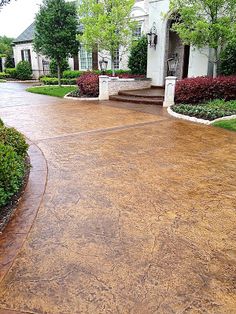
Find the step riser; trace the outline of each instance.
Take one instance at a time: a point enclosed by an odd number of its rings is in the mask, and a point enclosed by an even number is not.
[[[127,97],[128,98],[122,98],[122,99],[117,96],[110,96],[110,100],[113,100],[123,102],[137,103],[142,104],[146,104],[159,105],[163,105],[163,100],[158,100],[154,101],[156,100],[150,101],[152,100],[136,99],[131,99]]]
[[[118,95],[122,96],[131,97],[146,98],[148,98],[163,101],[164,97],[163,95],[152,96],[150,95],[140,95],[134,94],[123,92],[119,92]]]

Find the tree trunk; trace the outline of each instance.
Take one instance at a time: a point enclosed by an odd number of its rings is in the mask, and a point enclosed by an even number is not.
[[[57,62],[57,66],[58,78],[58,85],[61,86],[61,69],[60,62]]]
[[[214,54],[213,69],[213,78],[216,78],[218,74],[218,48],[214,48]]]
[[[111,65],[112,75],[114,78],[115,74],[114,61],[114,53],[112,50],[111,55]]]

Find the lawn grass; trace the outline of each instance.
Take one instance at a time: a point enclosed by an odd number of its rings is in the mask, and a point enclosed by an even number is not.
[[[63,98],[65,95],[73,91],[77,90],[77,87],[75,86],[41,86],[39,87],[32,87],[25,89],[29,92],[33,93],[40,94],[57,97]]]
[[[219,127],[234,131],[236,131],[236,119],[231,119],[233,120],[228,120],[220,121],[213,123],[213,125]]]

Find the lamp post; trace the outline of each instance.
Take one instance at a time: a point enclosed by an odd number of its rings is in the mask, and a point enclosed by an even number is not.
[[[147,33],[148,41],[148,45],[149,43],[150,48],[152,48],[156,49],[157,43],[158,38],[157,33],[156,23],[154,21],[152,28],[151,28],[149,33]]]
[[[103,75],[106,73],[108,64],[108,61],[103,58],[101,58],[103,59],[99,61],[100,68],[102,72]]]
[[[173,76],[177,75],[176,74],[177,69],[178,65],[178,61],[179,63],[178,58],[176,53],[176,56],[173,57],[168,59],[167,61],[168,69],[168,75]]]

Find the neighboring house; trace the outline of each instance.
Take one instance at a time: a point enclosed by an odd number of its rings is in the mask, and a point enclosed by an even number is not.
[[[152,78],[152,84],[163,86],[165,77],[169,75],[167,60],[175,57],[177,65],[175,75],[179,78],[208,75],[212,75],[212,66],[209,62],[209,49],[205,48],[200,51],[192,47],[183,45],[179,37],[175,32],[171,31],[171,27],[174,22],[169,11],[169,0],[136,0],[135,4],[132,10],[131,16],[139,23],[133,35],[137,38],[147,34],[152,30],[157,36],[157,43],[156,47],[148,47],[147,77]],[[31,64],[35,78],[48,73],[48,60],[34,52],[32,43],[34,35],[34,24],[33,24],[23,32],[14,42],[14,55],[16,64],[22,60],[28,60]],[[83,71],[90,70],[93,68],[97,68],[102,57],[108,57],[107,53],[103,52],[88,52],[81,46],[78,56],[68,59],[71,69],[78,69]],[[122,47],[117,49],[115,61],[115,69],[127,69],[128,59],[129,53]],[[110,68],[110,61],[107,67]]]

